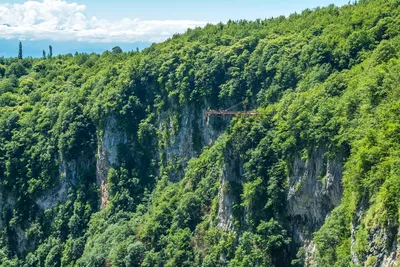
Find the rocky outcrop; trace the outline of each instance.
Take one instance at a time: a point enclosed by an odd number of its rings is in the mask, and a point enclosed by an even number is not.
[[[44,195],[43,195],[36,200],[36,204],[43,210],[52,209],[57,203],[61,202],[66,201],[68,193],[68,187],[73,186],[77,183],[79,168],[76,160],[67,161],[63,160],[60,160],[59,169],[59,176],[60,180],[58,184]]]
[[[239,202],[240,193],[237,189],[241,187],[241,178],[243,174],[243,168],[238,155],[233,153],[231,149],[227,148],[224,155],[224,164],[222,168],[222,174],[220,180],[219,190],[218,195],[219,202],[218,209],[217,222],[217,226],[225,231],[232,230],[230,231],[235,231],[233,208],[234,204]]]
[[[231,184],[236,182],[231,172],[227,171],[227,166],[224,166],[220,181],[218,196],[219,201],[218,206],[217,226],[225,231],[234,230],[235,226],[234,225],[233,214],[232,210],[234,203],[235,199],[235,195],[230,191]]]
[[[110,168],[116,164],[118,159],[118,148],[120,145],[124,145],[128,143],[127,136],[125,132],[118,128],[117,122],[114,117],[109,117],[106,122],[101,138],[99,138],[99,142],[97,155],[96,170],[96,180],[101,192],[101,209],[105,208],[109,200],[109,193],[107,187],[107,176]]]
[[[57,203],[66,201],[68,194],[68,190],[69,186],[68,182],[64,179],[65,180],[60,181],[57,186],[47,192],[47,193],[36,200],[36,204],[43,210],[45,210],[53,208]]]
[[[186,168],[188,161],[199,153],[204,146],[214,141],[225,129],[215,130],[212,123],[208,124],[203,115],[204,111],[188,105],[187,104],[177,116],[178,120],[174,120],[174,113],[166,112],[161,112],[156,123],[159,132],[168,133],[168,137],[165,141],[159,136],[162,142],[166,142],[160,152],[160,158],[165,161],[164,164],[175,167],[167,171],[170,180],[174,182],[180,181],[184,175],[184,169]],[[104,128],[100,134],[97,154],[96,171],[97,183],[100,188],[101,196],[101,209],[107,205],[109,197],[109,193],[107,187],[107,176],[110,168],[118,165],[118,153],[120,145],[132,145],[130,138],[124,130],[119,127],[116,118],[110,117],[106,120]]]
[[[399,227],[388,226],[384,228],[376,226],[368,231],[368,249],[366,252],[366,257],[362,259],[355,251],[356,242],[356,238],[357,224],[353,223],[352,227],[351,236],[351,248],[352,262],[357,265],[372,267],[397,267],[400,257],[400,247],[398,241],[400,238]]]
[[[186,105],[179,115],[180,119],[176,122],[172,115],[166,112],[161,113],[158,120],[158,128],[159,132],[169,132],[171,136],[166,140],[165,149],[161,150],[161,154],[165,154],[165,163],[171,164],[175,166],[174,170],[168,173],[170,180],[174,182],[180,181],[184,175],[184,169],[186,168],[188,161],[200,153],[203,147],[206,145],[212,144],[224,131],[225,127],[215,128],[215,118],[208,119],[204,118],[204,113],[205,109],[197,109],[191,105]],[[224,124],[228,125],[227,120]]]
[[[79,159],[73,159],[68,161],[60,157],[59,162],[59,180],[57,184],[52,188],[42,195],[36,199],[36,204],[43,210],[51,209],[60,202],[66,202],[68,195],[68,191],[71,187],[75,187],[79,184],[81,179],[85,179],[88,175],[92,177],[94,173],[93,165],[94,166],[95,155],[87,155],[77,158]]]
[[[325,148],[318,148],[310,153],[306,159],[298,157],[293,160],[290,174],[288,178],[287,211],[292,237],[298,248],[301,248],[301,258],[305,266],[318,266],[315,260],[316,245],[313,241],[313,234],[318,231],[334,208],[340,205],[343,191],[342,181],[344,157],[338,153],[335,157],[327,158]],[[368,249],[362,259],[355,251],[356,237],[355,233],[367,207],[360,207],[357,213],[358,220],[354,222],[351,238],[351,246],[352,262],[357,266],[380,267],[378,266],[391,267],[398,266],[400,255],[400,247],[398,243],[400,236],[398,226],[388,226],[384,228],[377,226],[372,230],[368,230]],[[218,195],[218,201],[217,226],[225,231],[235,231],[235,220],[241,219],[233,212],[234,205],[238,203],[240,194],[236,189],[241,187],[243,173],[242,166],[238,156],[230,152],[226,147],[220,180]]]
[[[179,113],[180,120],[176,120],[173,115],[163,111],[160,115],[158,128],[160,132],[165,132],[169,133],[170,137],[168,140],[163,140],[165,143],[165,149],[159,152],[164,155],[165,164],[173,165],[176,168],[168,173],[169,179],[174,182],[180,181],[184,175],[183,171],[187,164],[188,160],[194,156],[193,139],[193,123],[196,123],[196,115],[194,111],[187,106],[183,108],[181,115]]]
[[[313,260],[315,251],[315,245],[312,241],[313,233],[321,227],[331,210],[340,204],[342,193],[342,187],[341,183],[343,168],[343,158],[339,155],[329,159],[325,157],[325,149],[319,148],[310,153],[307,159],[296,158],[293,163],[292,168],[292,172],[288,179],[289,187],[287,200],[288,214],[290,218],[293,238],[295,242],[305,250],[305,257],[310,267],[314,264]]]

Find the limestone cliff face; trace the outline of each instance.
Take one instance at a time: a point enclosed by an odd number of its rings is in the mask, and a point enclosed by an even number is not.
[[[288,179],[288,192],[286,201],[287,213],[289,219],[291,235],[298,247],[304,248],[305,254],[305,266],[317,266],[315,260],[316,247],[313,241],[313,233],[319,230],[327,217],[334,208],[340,205],[343,191],[342,184],[343,165],[345,160],[343,156],[339,154],[333,157],[327,158],[325,148],[321,147],[311,152],[305,160],[300,157],[294,158],[290,165],[291,170]],[[178,182],[184,175],[184,170],[189,160],[198,154],[196,145],[201,148],[212,143],[223,132],[224,126],[217,130],[211,118],[211,124],[203,117],[204,110],[198,110],[186,105],[179,116],[179,120],[174,120],[172,113],[161,113],[158,118],[156,124],[159,133],[169,131],[169,135],[164,146],[160,149],[159,160],[169,164],[173,162],[177,168],[167,174],[172,182]],[[239,160],[238,155],[234,155],[227,149],[224,156],[224,163],[222,167],[218,197],[217,226],[226,231],[236,231],[234,220],[233,207],[240,197],[240,192],[234,189],[241,186],[243,173],[243,165]],[[123,145],[129,145],[130,141],[126,133],[117,127],[117,122],[115,118],[108,118],[99,142],[96,165],[97,181],[101,191],[101,209],[106,206],[108,202],[107,177],[109,169],[118,164],[118,146]],[[398,243],[398,229],[383,229],[377,228],[375,232],[371,233],[368,256],[371,266],[394,266],[400,254]],[[77,176],[72,171],[75,167],[73,162],[64,164],[62,173],[71,177]],[[360,260],[353,252],[353,263],[364,265],[366,260]],[[56,194],[63,195],[66,187],[62,185],[56,190]],[[43,208],[50,206],[46,201],[40,201]],[[356,238],[352,237],[352,247]],[[355,221],[354,229],[359,225]]]
[[[160,156],[163,161],[164,159],[164,164],[172,164],[175,166],[175,170],[168,173],[170,181],[178,182],[184,176],[184,169],[189,159],[190,159],[194,156],[193,139],[194,130],[193,127],[199,121],[196,121],[196,115],[193,109],[192,109],[187,106],[183,108],[183,109],[181,114],[173,114],[166,112],[161,112],[161,113],[158,119],[158,129],[159,133],[168,133],[169,137],[168,140],[162,140],[164,149],[160,151]],[[175,118],[180,117],[180,120]]]
[[[167,126],[170,130],[171,134],[164,148],[160,151],[161,157],[165,154],[165,162],[169,164],[172,162],[177,168],[168,174],[171,181],[178,182],[183,178],[185,169],[189,160],[197,155],[205,145],[212,145],[215,141],[224,131],[227,125],[229,125],[230,118],[220,119],[222,118],[204,118],[205,109],[197,109],[192,106],[186,105],[180,114],[179,125],[174,125],[173,117],[168,112],[161,113],[158,119],[158,128],[159,132],[163,132],[168,131]],[[237,160],[237,156],[227,151],[224,157],[224,163],[221,174],[218,196],[219,200],[217,222],[218,227],[226,231],[235,229],[233,217],[232,208],[236,200],[239,196],[232,189],[234,185],[241,182],[242,166]]]
[[[341,203],[342,189],[341,183],[343,168],[343,158],[339,155],[330,159],[326,158],[324,148],[319,148],[312,152],[307,159],[295,158],[291,167],[292,171],[288,178],[287,213],[291,227],[290,231],[297,246],[305,248],[307,266],[314,266],[314,261],[315,245],[312,241],[314,232],[318,230],[323,224],[326,218],[333,209]],[[239,159],[238,155],[234,155],[227,149],[224,156],[225,161],[220,181],[219,194],[218,192],[219,201],[217,223],[218,227],[226,231],[236,231],[233,218],[232,209],[233,205],[237,202],[240,197],[240,192],[234,192],[235,184],[240,186],[243,175],[243,166]]]
[[[377,228],[371,233],[369,243],[368,245],[370,249],[369,251],[369,255],[366,260],[366,262],[371,262],[371,267],[372,266],[393,267],[397,266],[400,258],[400,246],[398,240],[400,240],[400,235],[398,227],[389,226],[385,228]],[[372,264],[374,262],[376,264]]]
[[[225,231],[231,230],[235,229],[233,217],[232,209],[234,202],[235,196],[229,191],[230,183],[236,178],[232,178],[232,173],[227,170],[227,166],[224,166],[220,181],[220,185],[218,195],[219,203],[218,201],[218,205],[217,226]]]
[[[243,169],[239,159],[236,154],[235,156],[228,148],[224,156],[224,165],[223,165],[218,196],[219,200],[217,222],[217,226],[226,231],[230,230],[235,231],[234,219],[233,212],[233,205],[237,202],[240,195],[235,190],[241,183],[241,178],[243,174]]]
[[[107,187],[107,176],[110,168],[116,164],[118,159],[118,147],[121,145],[125,145],[128,141],[126,133],[117,127],[117,120],[113,117],[109,117],[106,121],[105,126],[103,130],[103,134],[101,140],[99,137],[99,142],[97,155],[96,170],[96,180],[101,192],[101,209],[105,208],[109,200],[109,195]]]
[[[294,158],[290,165],[290,173],[287,179],[288,189],[286,204],[292,238],[298,247],[304,248],[305,254],[305,266],[316,266],[315,259],[316,246],[313,242],[313,233],[318,231],[331,211],[340,204],[343,191],[342,184],[343,165],[345,160],[340,154],[330,158],[326,156],[326,150],[321,147],[311,152],[305,160],[300,157]],[[61,159],[59,164],[60,182],[51,190],[36,200],[37,205],[43,210],[53,208],[58,202],[67,200],[68,189],[79,184],[79,178],[83,172],[88,171],[88,166],[96,166],[96,180],[101,192],[101,208],[106,207],[109,197],[107,186],[107,178],[110,168],[118,166],[118,155],[120,146],[132,145],[132,141],[124,130],[118,127],[117,118],[109,117],[99,135],[96,159],[92,158],[84,158],[67,161]],[[204,110],[198,110],[189,106],[185,106],[179,116],[179,120],[174,120],[171,113],[161,113],[155,125],[159,132],[170,131],[164,147],[160,149],[159,161],[164,157],[165,163],[173,162],[178,166],[177,170],[170,172],[169,177],[171,181],[178,182],[184,175],[184,170],[189,160],[197,155],[205,145],[212,144],[223,131],[229,120],[224,121],[225,125],[219,128],[215,127],[215,118],[205,119],[203,115]],[[220,175],[220,180],[218,196],[217,226],[226,231],[236,231],[235,220],[233,212],[233,208],[240,198],[240,193],[236,189],[241,187],[243,175],[243,164],[237,155],[227,148],[224,154],[224,161]],[[377,228],[370,234],[368,256],[364,259],[359,259],[354,250],[356,229],[364,211],[360,206],[359,217],[354,220],[352,235],[352,259],[354,264],[365,265],[368,260],[368,266],[382,266],[389,267],[396,266],[400,253],[399,238],[399,229],[395,227]],[[25,234],[21,229],[14,229],[20,243],[21,252],[26,249],[27,241]],[[12,197],[1,195],[2,203],[0,207],[0,212],[12,206]],[[0,219],[0,230],[3,223]]]
[[[325,149],[319,148],[310,153],[308,159],[295,158],[292,164],[292,172],[288,179],[288,185],[289,187],[287,199],[288,214],[290,218],[291,230],[295,243],[304,248],[306,253],[306,265],[312,266],[314,262],[315,245],[312,241],[313,233],[320,228],[331,211],[341,203],[341,198],[343,189],[341,184],[343,168],[343,158],[339,155],[328,160],[325,156]]]
[[[342,178],[344,158],[340,155],[337,155],[333,158],[328,159],[324,156],[325,151],[322,147],[310,153],[312,154],[305,160],[298,158],[293,161],[293,171],[288,180],[289,184],[289,191],[287,199],[288,209],[288,214],[290,217],[293,238],[296,243],[305,249],[305,266],[318,266],[314,259],[315,257],[316,247],[312,240],[314,232],[318,231],[331,211],[341,203],[343,190],[341,182]],[[358,227],[367,207],[360,207],[354,219],[352,226],[351,237],[351,245],[352,263],[358,266],[379,266],[392,267],[396,266],[400,255],[400,248],[398,241],[400,237],[398,227],[389,225],[384,228],[376,226],[373,230],[368,232],[368,249],[364,258],[360,259],[355,251],[355,247],[356,239],[355,234]]]
[[[194,108],[193,106],[186,105],[179,114],[166,111],[160,113],[155,123],[159,134],[157,143],[164,142],[160,147],[159,154],[153,155],[161,166],[169,164],[176,167],[168,172],[169,179],[174,182],[178,182],[183,178],[185,169],[189,160],[198,154],[204,146],[214,141],[223,131],[223,127],[219,130],[214,129],[212,123],[207,125],[207,121],[203,117],[204,110]],[[128,135],[122,128],[118,127],[118,123],[117,119],[113,117],[109,117],[106,121],[101,136],[99,136],[96,167],[96,171],[97,183],[100,189],[101,195],[101,209],[107,205],[109,197],[107,186],[107,176],[110,168],[118,165],[118,155],[120,146],[132,146],[132,141]],[[162,138],[164,133],[167,133],[167,138]],[[158,145],[156,143],[147,145]]]
[[[189,160],[199,154],[204,146],[211,144],[223,133],[225,127],[216,128],[214,124],[214,119],[207,120],[204,116],[205,109],[197,109],[191,105],[186,105],[179,114],[173,114],[166,112],[161,112],[157,124],[159,133],[168,132],[169,136],[168,140],[163,140],[165,143],[164,148],[160,150],[161,159],[165,160],[165,163],[171,163],[176,166],[175,170],[169,173],[169,178],[171,181],[178,182],[183,178],[185,169]],[[172,116],[177,116],[181,118],[176,121]]]
[[[91,159],[84,158],[74,159],[69,161],[59,158],[59,181],[54,188],[50,190],[45,194],[41,196],[36,200],[36,204],[43,210],[52,209],[57,203],[66,201],[68,193],[69,188],[77,186],[79,178],[82,172],[86,172],[90,167],[93,163]]]
[[[70,188],[78,185],[80,177],[91,171],[91,166],[93,166],[94,154],[93,157],[85,157],[68,161],[60,157],[58,161],[59,171],[58,181],[53,188],[50,189],[38,196],[34,201],[39,209],[42,211],[48,210],[54,208],[58,203],[65,202],[68,197],[68,191]],[[18,253],[23,253],[31,248],[32,244],[38,240],[31,240],[28,238],[26,233],[28,229],[24,229],[21,225],[15,225],[10,228],[16,238],[17,243],[15,247]],[[2,193],[0,189],[0,214],[10,212],[13,210],[16,203],[16,199],[12,192]],[[0,216],[0,229],[4,229],[4,223]]]
[[[400,240],[400,234],[398,226],[394,226],[390,224],[383,228],[377,226],[368,231],[368,249],[366,257],[361,258],[356,252],[356,233],[357,229],[360,224],[361,218],[364,212],[362,209],[360,209],[355,220],[352,225],[351,236],[351,248],[352,260],[354,264],[363,266],[378,267],[397,267],[400,257],[400,245],[398,241]]]
[[[289,232],[297,246],[305,249],[305,266],[317,266],[315,260],[316,247],[313,241],[313,233],[319,230],[327,217],[334,208],[340,205],[343,191],[342,184],[344,157],[339,154],[333,157],[327,158],[325,148],[321,147],[311,152],[306,159],[299,157],[294,158],[290,165],[290,173],[287,178],[288,192],[286,200],[287,214],[290,226]],[[109,200],[109,195],[107,187],[107,178],[110,168],[118,166],[118,155],[120,146],[132,145],[132,141],[124,130],[118,127],[118,122],[116,118],[110,116],[106,121],[104,127],[98,137],[97,156],[75,159],[68,161],[60,159],[59,164],[60,181],[55,187],[35,200],[39,208],[43,210],[51,209],[58,203],[67,200],[68,189],[79,185],[79,180],[82,173],[90,171],[88,166],[96,166],[96,180],[101,192],[101,208],[105,208]],[[221,127],[215,127],[215,118],[205,119],[203,115],[205,110],[198,110],[190,106],[185,106],[179,116],[179,120],[174,120],[171,113],[161,113],[157,119],[156,126],[159,132],[169,131],[169,135],[163,148],[160,149],[160,155],[164,155],[166,163],[173,161],[179,167],[168,174],[171,181],[178,182],[184,175],[184,170],[189,160],[197,155],[205,145],[212,144],[223,131],[229,120],[222,122],[226,124]],[[400,256],[400,232],[397,226],[389,226],[385,228],[376,227],[369,235],[369,248],[367,257],[361,260],[354,250],[356,240],[355,233],[365,210],[361,206],[354,221],[351,238],[352,260],[354,264],[362,266],[377,266],[392,267],[396,265]],[[224,160],[220,177],[218,196],[217,226],[226,231],[237,231],[234,221],[241,218],[234,218],[233,208],[240,198],[240,192],[235,189],[240,188],[243,177],[243,164],[237,155],[227,148],[224,154]],[[12,210],[14,201],[11,195],[4,195],[0,190],[0,213],[8,209]],[[18,237],[18,247],[22,252],[29,246],[25,232],[20,228],[15,228],[15,233]],[[0,217],[0,229],[4,226]],[[159,156],[160,162],[163,156]]]
[[[106,186],[108,172],[111,167],[117,165],[118,155],[118,147],[121,145],[125,145],[129,142],[126,133],[117,127],[117,120],[113,117],[109,117],[106,121],[105,126],[98,142],[98,149],[96,158],[94,152],[92,156],[82,157],[68,161],[60,158],[59,163],[59,169],[60,181],[50,190],[45,194],[39,197],[36,201],[37,205],[43,210],[50,209],[54,207],[59,202],[65,201],[67,199],[68,189],[72,187],[78,186],[80,177],[84,176],[88,172],[92,175],[96,175],[96,180],[101,192],[101,208],[104,208],[108,202],[108,190]],[[96,166],[96,169],[92,171],[92,166]]]

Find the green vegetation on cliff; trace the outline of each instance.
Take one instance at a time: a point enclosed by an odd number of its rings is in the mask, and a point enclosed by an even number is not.
[[[124,53],[118,50],[98,54],[79,54],[40,59],[0,59],[0,266],[299,266],[315,264],[323,266],[378,266],[396,254],[400,213],[400,4],[398,0],[366,0],[341,7],[330,6],[274,19],[253,21],[233,21],[191,30],[139,52]],[[225,109],[247,98],[259,116],[238,116],[232,120],[216,118],[205,121],[203,117],[204,108]],[[323,207],[315,211],[323,219],[311,220],[319,216],[292,212],[292,199],[312,201]],[[338,189],[343,191],[340,206],[327,200],[332,188],[332,176],[340,179]],[[301,169],[301,161],[311,165],[319,150],[322,164],[315,173]],[[319,176],[314,187],[325,194],[323,199],[315,199],[320,195],[304,194],[311,183],[306,177]],[[343,167],[343,172],[331,175],[332,161]],[[315,252],[307,247],[312,240],[316,246]]]

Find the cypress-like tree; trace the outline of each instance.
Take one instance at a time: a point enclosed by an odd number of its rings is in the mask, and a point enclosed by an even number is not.
[[[22,49],[22,44],[20,40],[19,44],[18,57],[18,59],[22,59],[23,58]]]
[[[53,55],[52,51],[52,47],[53,46],[49,45],[49,52],[48,57],[51,58],[52,58],[52,53]]]
[[[43,57],[42,55],[43,59],[46,59],[46,53],[44,49],[42,53],[43,53]]]

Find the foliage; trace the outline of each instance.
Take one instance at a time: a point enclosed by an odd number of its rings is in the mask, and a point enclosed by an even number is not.
[[[0,266],[289,266],[291,262],[298,266],[304,263],[304,252],[293,239],[293,220],[287,212],[288,177],[293,174],[295,159],[305,159],[320,148],[324,150],[324,160],[340,158],[344,162],[342,203],[332,211],[323,225],[315,225],[314,241],[317,247],[316,260],[319,266],[349,266],[353,254],[372,267],[379,260],[367,250],[376,229],[397,229],[399,225],[400,108],[399,1],[365,0],[338,8],[333,5],[288,16],[250,22],[242,20],[196,28],[140,51],[123,52],[118,46],[101,54],[82,54],[53,56],[50,45],[47,59],[0,58]],[[210,118],[209,125],[203,118],[204,108],[224,109],[249,99],[249,108],[258,110],[258,116],[237,116],[233,119]],[[117,151],[107,169],[106,187],[109,201],[106,208],[100,210],[99,172],[105,140],[111,140]],[[322,188],[324,181],[322,177],[318,182]]]

